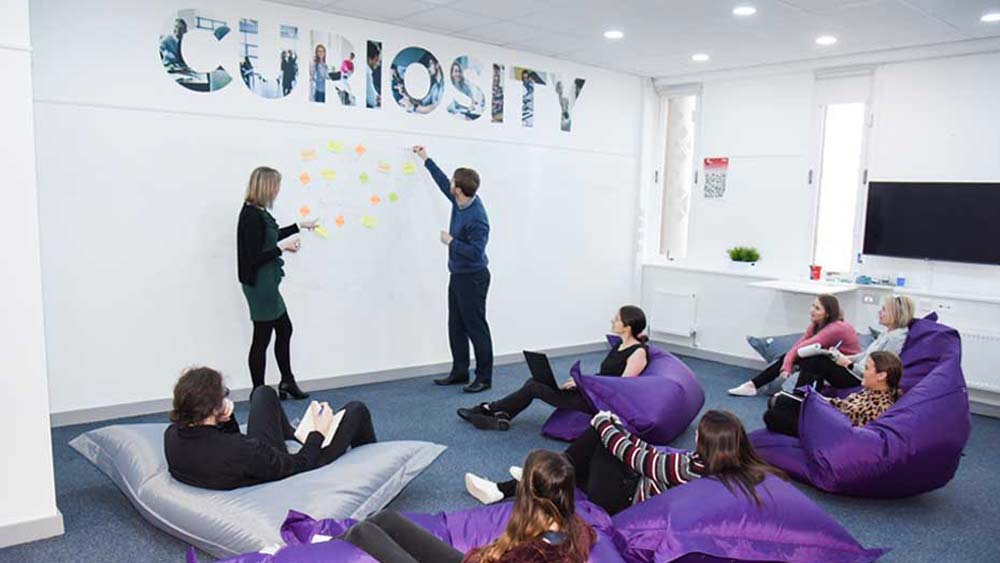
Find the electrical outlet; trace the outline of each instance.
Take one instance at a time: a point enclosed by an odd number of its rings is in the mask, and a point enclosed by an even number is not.
[[[873,305],[876,303],[876,299],[874,295],[866,293],[867,294],[863,294],[862,298],[862,302],[865,304]]]

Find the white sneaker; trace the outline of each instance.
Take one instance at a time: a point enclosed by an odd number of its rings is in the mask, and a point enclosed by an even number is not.
[[[728,390],[728,394],[737,396],[751,397],[757,395],[757,390],[752,381],[747,381],[739,386],[732,388]]]
[[[511,466],[509,469],[509,473],[514,480],[521,481],[523,472],[523,468],[516,466]]]
[[[465,484],[468,493],[485,505],[492,504],[503,500],[503,494],[499,489],[496,483],[477,476],[471,473],[465,473]]]

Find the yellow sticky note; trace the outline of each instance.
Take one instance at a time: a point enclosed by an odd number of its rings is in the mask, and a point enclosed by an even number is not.
[[[389,173],[391,170],[391,166],[388,162],[384,161],[379,161],[377,167],[377,171],[383,173]]]
[[[372,195],[370,199],[371,204],[374,205],[378,205],[381,201],[380,197],[377,195]]]
[[[300,182],[304,186],[310,183],[311,179],[310,175],[307,172],[303,172],[299,177]]]
[[[329,237],[329,233],[325,227],[321,226],[316,226],[313,232],[319,236],[325,239]]]
[[[328,181],[332,181],[336,179],[336,171],[332,169],[327,168],[320,171],[320,174],[322,178]]]
[[[310,215],[311,211],[310,207],[308,205],[304,205],[299,208],[299,213],[302,217],[306,217]]]
[[[370,178],[368,174],[364,172],[362,172],[359,176],[359,180],[362,184],[366,184],[369,182]]]
[[[355,152],[359,157],[363,155],[367,151],[366,147],[362,144],[358,144],[354,149]]]
[[[317,155],[315,149],[303,149],[300,153],[302,161],[310,161],[316,159]]]
[[[402,172],[407,175],[411,175],[415,173],[417,169],[415,164],[411,162],[407,162],[402,165]]]
[[[339,154],[343,152],[344,148],[343,144],[337,141],[328,141],[327,148],[330,152]]]
[[[390,202],[394,202],[398,201],[399,197],[397,193],[393,192],[388,194],[388,198]]]
[[[362,217],[361,222],[364,227],[371,229],[377,227],[377,222],[375,217],[367,215]]]

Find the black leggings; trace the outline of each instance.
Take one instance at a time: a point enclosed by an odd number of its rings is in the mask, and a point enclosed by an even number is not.
[[[860,386],[861,382],[852,371],[837,364],[831,359],[825,355],[799,359],[800,369],[797,386],[809,385],[818,390],[826,383],[838,388],[848,388]]]
[[[286,440],[294,440],[294,429],[289,422],[275,390],[267,386],[259,386],[252,391],[251,396],[246,435],[267,444],[280,451],[287,453]],[[363,402],[353,401],[343,406],[345,413],[331,443],[321,450],[320,465],[325,465],[332,462],[344,454],[348,449],[376,442],[377,439],[369,410]]]
[[[798,437],[798,424],[803,396],[795,394],[791,395],[784,392],[780,392],[769,398],[768,409],[763,416],[766,427],[771,431],[795,437]]]
[[[528,407],[534,399],[539,399],[555,407],[587,412],[591,410],[589,403],[579,390],[575,389],[564,390],[551,388],[530,378],[515,392],[499,400],[489,404],[489,409],[493,412],[506,412],[512,419]]]
[[[287,312],[276,320],[270,321],[254,321],[253,338],[248,359],[249,368],[254,389],[265,384],[266,354],[272,332],[276,333],[274,353],[281,375],[281,382],[295,382],[290,365],[290,341],[292,333],[292,325]]]
[[[777,379],[780,374],[785,355],[783,354],[770,364],[759,374],[751,380],[756,389],[760,389],[766,385]]]
[[[463,554],[410,520],[393,511],[383,511],[351,527],[341,538],[361,549],[382,563],[461,563]]]
[[[603,444],[597,431],[590,426],[564,452],[574,466],[577,486],[586,493],[590,501],[600,506],[612,516],[630,506],[640,476],[611,453]],[[497,485],[506,498],[513,497],[516,491],[517,481],[509,480]]]

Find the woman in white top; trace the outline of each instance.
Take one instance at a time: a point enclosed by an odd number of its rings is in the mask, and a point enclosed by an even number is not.
[[[884,298],[879,313],[879,323],[887,329],[862,352],[854,355],[845,355],[832,348],[827,353],[799,359],[800,373],[797,385],[811,385],[818,389],[826,382],[840,388],[853,387],[861,384],[867,359],[873,352],[880,351],[891,352],[897,356],[901,355],[910,323],[914,320],[915,305],[910,297],[903,295],[889,295]]]

